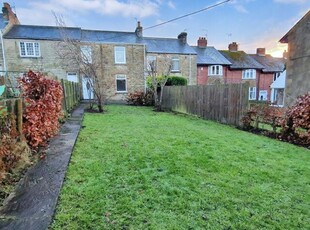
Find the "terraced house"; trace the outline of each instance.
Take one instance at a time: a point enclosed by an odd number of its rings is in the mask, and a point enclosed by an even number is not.
[[[81,46],[81,53],[87,56],[89,61],[98,62],[98,76],[100,80],[100,85],[105,93],[106,98],[112,101],[117,101],[124,100],[128,93],[136,91],[144,91],[146,87],[147,65],[147,60],[154,59],[164,55],[168,57],[172,60],[172,74],[182,76],[187,78],[189,84],[196,84],[196,53],[187,43],[187,34],[183,32],[176,38],[157,38],[143,37],[143,29],[139,22],[134,33],[133,32],[86,30],[76,27],[67,27],[63,28],[47,26],[15,25],[3,36],[5,52],[5,60],[7,60],[7,67],[8,71],[24,72],[30,69],[47,73],[48,75],[73,81],[81,81],[83,84],[83,95],[84,99],[89,99],[94,96],[87,92],[87,84],[83,80],[90,76],[83,76],[79,70],[79,66],[74,65],[70,65],[70,61],[60,56],[57,51],[60,44],[65,38],[75,41],[78,41]]]

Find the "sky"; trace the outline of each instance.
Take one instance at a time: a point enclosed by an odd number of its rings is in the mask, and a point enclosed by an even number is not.
[[[286,45],[281,44],[278,42],[305,13],[310,10],[310,0],[230,0],[229,2],[213,8],[167,24],[143,31],[143,36],[148,37],[160,37],[175,38],[182,32],[187,32],[188,36],[188,43],[196,46],[198,37],[206,37],[208,41],[208,46],[213,46],[219,50],[223,50],[227,49],[229,43],[236,42],[239,44],[239,50],[243,50],[248,53],[255,53],[258,47],[266,48],[266,52],[278,57],[282,56],[283,51],[287,49]],[[225,0],[11,0],[7,0],[17,15],[21,23],[27,25],[56,25],[54,14],[61,15],[67,26],[79,27],[86,29],[121,31],[134,31],[136,27],[137,21],[141,21],[141,25],[145,28],[156,25],[169,20],[214,5]]]

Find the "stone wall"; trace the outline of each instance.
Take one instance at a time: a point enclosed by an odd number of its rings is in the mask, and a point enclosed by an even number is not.
[[[146,55],[156,56],[157,58],[157,69],[159,74],[165,72],[164,70],[159,67],[164,65],[162,64],[164,63],[160,63],[160,60],[165,60],[165,58],[168,58],[179,57],[180,69],[179,71],[173,71],[169,74],[172,76],[181,76],[186,78],[188,82],[188,85],[196,85],[197,83],[197,72],[196,55],[166,54],[161,54],[149,53]]]
[[[310,20],[309,14],[308,17],[306,17],[296,25],[296,26],[288,36],[288,52],[287,69],[287,73],[285,93],[285,106],[289,106],[293,104],[298,96],[305,94],[310,91],[310,41],[310,28],[309,24]]]

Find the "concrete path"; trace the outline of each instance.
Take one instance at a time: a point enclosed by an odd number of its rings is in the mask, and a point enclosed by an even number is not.
[[[16,191],[6,201],[4,206],[0,211],[0,229],[11,230],[43,230],[47,229],[52,220],[60,191],[63,183],[68,164],[70,160],[71,154],[79,132],[84,112],[84,105],[82,104],[73,111],[72,115],[61,128],[60,134],[51,140],[45,160],[40,160],[35,166],[28,170],[23,179],[18,183]]]

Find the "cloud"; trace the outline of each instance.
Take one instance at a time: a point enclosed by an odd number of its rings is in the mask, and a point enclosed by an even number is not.
[[[234,6],[237,11],[243,13],[250,13],[248,11],[244,6],[240,5],[236,5]]]
[[[255,1],[256,0],[233,0],[228,3],[231,4],[238,12],[243,13],[248,13],[250,12],[246,9],[245,5],[248,3]]]
[[[309,0],[275,0],[273,1],[277,3],[290,4],[301,4],[305,3],[307,3],[305,2]]]
[[[172,1],[168,1],[167,4],[171,9],[176,9],[176,7]]]
[[[48,25],[55,24],[53,18],[54,18],[51,12],[53,11],[58,14],[62,14],[66,20],[74,17],[77,15],[85,15],[94,13],[105,16],[116,16],[128,18],[143,18],[155,15],[158,15],[158,10],[162,2],[159,0],[155,1],[147,0],[128,0],[124,1],[118,0],[48,0],[44,2],[37,0],[33,0],[26,2],[28,3],[27,7],[21,8],[18,9],[18,16],[22,22],[27,22],[27,24],[43,24]]]

